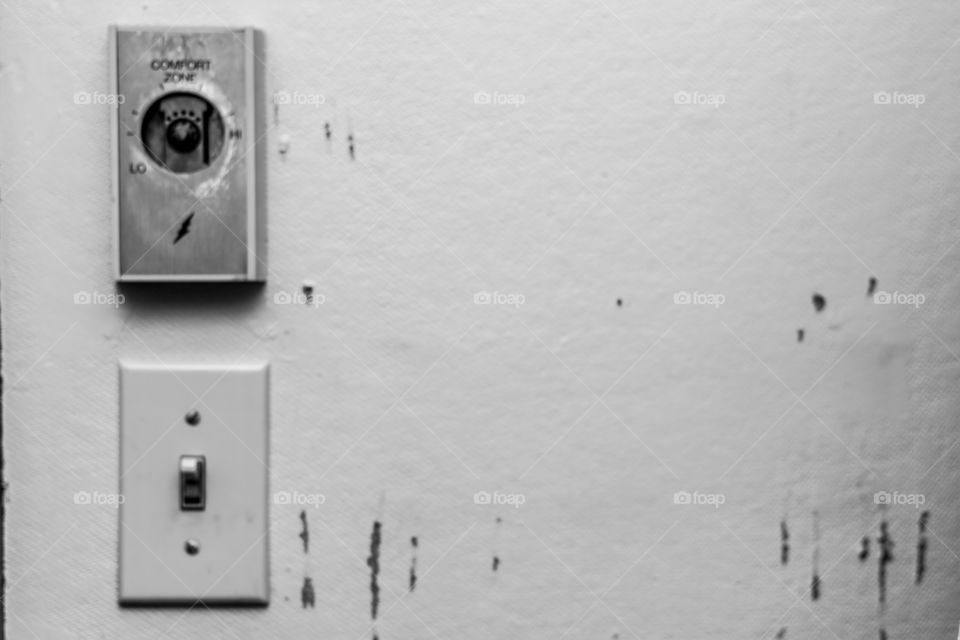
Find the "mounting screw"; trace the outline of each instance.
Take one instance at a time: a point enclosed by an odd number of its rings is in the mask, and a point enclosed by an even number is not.
[[[197,426],[201,420],[199,412],[194,410],[187,413],[185,417],[185,421],[191,426]]]
[[[200,548],[200,544],[197,540],[193,539],[188,539],[185,544],[185,551],[190,555],[198,555]]]

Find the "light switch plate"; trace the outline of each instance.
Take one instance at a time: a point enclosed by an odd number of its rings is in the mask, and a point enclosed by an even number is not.
[[[266,605],[269,599],[268,522],[268,364],[170,367],[120,363],[120,468],[119,595],[120,604],[192,604],[199,600],[205,603]],[[182,510],[180,498],[180,458],[184,456],[204,456],[205,497],[203,510]],[[188,551],[194,543],[200,548],[194,555]]]
[[[263,130],[263,111],[257,108],[262,92],[262,34],[251,28],[189,27],[113,27],[109,28],[111,102],[115,221],[115,275],[118,281],[262,281],[265,277],[265,220],[263,192],[257,185],[264,158],[259,132]]]

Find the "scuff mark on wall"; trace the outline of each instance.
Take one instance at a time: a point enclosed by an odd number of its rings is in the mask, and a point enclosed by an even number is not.
[[[418,536],[412,536],[411,541],[412,553],[410,570],[409,571],[409,592],[413,592],[415,588],[417,580],[417,575],[416,571],[417,563]]]
[[[894,544],[888,530],[888,524],[886,520],[880,522],[880,529],[881,533],[877,540],[879,549],[878,568],[878,589],[879,603],[882,610],[885,606],[886,600],[886,575],[887,565],[894,560],[892,552]]]
[[[313,305],[315,302],[314,295],[315,287],[315,283],[311,280],[306,280],[302,282],[301,289],[302,294],[303,292],[305,304],[309,305]]]
[[[374,521],[370,539],[370,554],[367,560],[367,564],[370,569],[371,612],[371,618],[376,621],[379,603],[379,592],[378,577],[380,569],[379,558],[380,558],[381,534],[381,523],[378,521]]]
[[[301,510],[300,515],[300,519],[302,523],[302,530],[299,536],[303,542],[304,553],[308,553],[309,539],[309,534],[308,527],[307,518],[305,510]]]
[[[863,536],[860,543],[861,545],[860,550],[858,554],[858,558],[860,562],[864,562],[868,559],[869,555],[869,550],[870,540],[869,536]]]
[[[780,522],[781,542],[781,554],[780,559],[783,566],[787,565],[789,561],[789,553],[790,549],[789,540],[789,533],[786,521],[785,519]]]
[[[492,559],[492,571],[497,572],[500,565],[500,559],[497,550],[497,542],[499,537],[500,527],[502,523],[502,518],[498,516],[495,521],[496,527],[494,537],[494,541]]]
[[[315,608],[315,594],[311,577],[305,577],[303,586],[301,590],[301,596],[302,606],[305,610],[309,604],[310,608]]]
[[[923,511],[920,516],[918,524],[919,531],[918,534],[917,551],[915,583],[918,584],[922,583],[926,568],[926,560],[927,540],[926,531],[929,518],[929,511]]]
[[[820,538],[819,515],[816,510],[812,512],[813,528],[813,546],[812,563],[811,596],[813,601],[819,600],[821,594],[822,584],[821,578],[819,572]]]
[[[826,300],[824,296],[818,293],[814,293],[811,298],[815,311],[818,313],[822,312],[826,305]]]

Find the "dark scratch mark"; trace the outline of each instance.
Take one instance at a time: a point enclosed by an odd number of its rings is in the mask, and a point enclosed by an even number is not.
[[[411,539],[412,555],[409,573],[409,592],[414,592],[417,580],[416,568],[417,564],[417,558],[418,538],[414,535]]]
[[[315,594],[311,577],[305,577],[303,586],[301,592],[302,607],[305,609],[308,605],[312,608],[315,608]]]
[[[354,137],[352,133],[348,135],[348,144],[349,152],[351,160],[355,160],[355,152]]]
[[[863,562],[867,560],[869,556],[869,551],[870,539],[868,536],[864,536],[861,540],[861,548],[858,555],[859,562]]]
[[[812,600],[816,601],[820,598],[822,587],[822,581],[819,572],[820,540],[819,517],[818,511],[814,510],[812,513],[813,527],[813,561],[811,587],[811,592]]]
[[[824,296],[818,293],[814,293],[812,297],[812,302],[814,306],[816,312],[822,312],[826,305],[826,300]]]
[[[191,226],[191,222],[195,214],[192,210],[183,221],[180,226],[176,235],[174,239],[173,244],[177,243],[184,237],[189,233]]]
[[[780,524],[781,538],[781,565],[787,565],[789,561],[789,553],[790,549],[789,540],[789,533],[786,521],[782,520]]]
[[[376,620],[379,602],[379,595],[378,576],[380,568],[379,562],[381,539],[381,523],[374,520],[372,532],[370,538],[370,555],[367,559],[367,564],[371,571],[371,580],[370,584],[371,596],[371,615],[373,620]]]
[[[926,566],[926,558],[927,542],[926,531],[929,518],[929,511],[923,511],[920,516],[918,524],[919,534],[917,545],[917,558],[915,583],[920,584],[924,577]]]
[[[492,563],[492,571],[497,572],[500,564],[500,560],[499,556],[497,552],[497,546],[496,541],[499,537],[499,533],[502,522],[502,518],[499,516],[495,520],[496,524],[495,539],[493,552]]]
[[[881,608],[884,607],[886,600],[886,567],[894,558],[892,552],[894,545],[891,537],[888,532],[888,525],[885,519],[880,524],[881,535],[877,539],[879,550],[878,582],[879,596],[879,601]]]
[[[803,342],[805,334],[805,330],[802,328],[798,329],[797,330],[797,342]]]
[[[303,540],[304,553],[308,552],[309,539],[309,535],[307,519],[306,515],[305,510],[301,510],[300,515],[300,519],[302,523],[302,530],[299,536]]]
[[[301,288],[306,304],[313,304],[313,297],[314,287],[312,283],[308,282],[303,284]]]
[[[331,127],[329,123],[330,122],[325,122],[324,127],[325,137],[328,142],[331,140],[332,134]]]
[[[876,289],[877,283],[877,279],[874,277],[870,277],[868,281],[868,286],[867,297],[873,296]]]

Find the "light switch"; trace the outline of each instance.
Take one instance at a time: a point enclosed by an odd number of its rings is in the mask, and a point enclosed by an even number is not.
[[[255,281],[265,279],[265,225],[262,189],[258,189],[258,167],[263,161],[263,149],[257,145],[263,125],[256,98],[261,95],[258,68],[263,55],[259,32],[251,28],[111,27],[108,35],[111,48],[112,122],[115,223],[115,275],[119,281]]]
[[[164,366],[120,363],[120,494],[119,597],[121,604],[192,604],[199,600],[206,603],[265,605],[269,599],[268,566],[268,365],[262,364],[236,366]]]
[[[182,510],[203,510],[205,506],[205,457],[201,455],[185,455],[180,457],[180,505]]]

